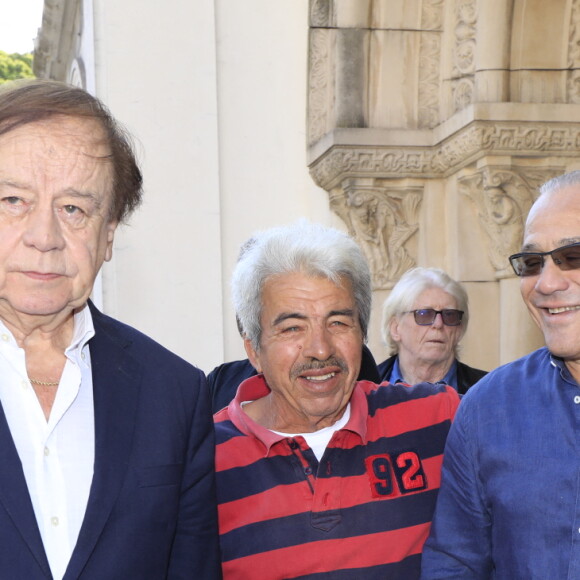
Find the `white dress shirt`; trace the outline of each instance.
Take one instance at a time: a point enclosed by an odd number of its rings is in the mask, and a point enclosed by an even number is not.
[[[78,537],[86,509],[93,473],[95,443],[93,389],[88,341],[95,334],[90,309],[86,305],[74,318],[74,329],[72,342],[65,352],[66,362],[48,422],[27,376],[24,350],[19,347],[10,332],[0,320],[0,398],[13,439],[20,458],[39,529],[52,573],[56,580],[63,577]]]

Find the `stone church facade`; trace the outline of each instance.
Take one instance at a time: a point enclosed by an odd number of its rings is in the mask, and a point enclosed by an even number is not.
[[[352,1],[311,0],[310,13],[308,140],[310,169],[314,181],[328,192],[330,205],[361,244],[371,264],[377,296],[385,295],[405,270],[415,265],[440,266],[468,286],[475,330],[485,338],[478,348],[497,345],[497,363],[506,362],[542,343],[521,305],[517,283],[506,258],[520,249],[524,220],[541,184],[553,176],[580,167],[580,5],[579,1],[467,0],[370,0]]]
[[[146,245],[160,207],[145,207],[133,231],[122,235],[115,273],[104,276],[104,308],[158,337],[198,291],[206,307],[194,314],[196,326],[221,328],[180,353],[206,370],[222,361],[243,356],[227,297],[228,280],[239,246],[253,231],[302,216],[348,230],[362,246],[372,268],[375,297],[369,343],[378,361],[387,355],[380,341],[380,305],[403,272],[416,265],[441,267],[466,285],[470,300],[470,328],[462,346],[461,358],[471,365],[489,369],[541,346],[541,338],[524,308],[506,256],[519,250],[525,218],[542,182],[565,171],[580,168],[580,0],[276,0],[245,0],[243,13],[237,0],[198,0],[194,13],[180,13],[184,0],[169,0],[162,15],[150,13],[147,3],[127,0],[122,10],[113,0],[67,0],[56,4],[47,0],[36,53],[38,75],[81,84],[103,98],[143,139],[145,152],[163,137],[164,128],[150,120],[156,115],[154,97],[136,112],[133,99],[147,100],[137,87],[156,53],[144,43],[148,34],[160,49],[183,37],[180,63],[168,58],[161,76],[184,108],[207,115],[209,106],[187,96],[213,83],[216,123],[209,128],[213,152],[204,178],[207,186],[195,192],[191,210],[206,217],[190,235],[173,241],[181,246],[195,248],[200,235],[210,241],[196,254],[192,249],[190,270],[182,282],[188,289],[187,297],[176,295],[168,311],[150,312],[159,307],[156,297],[167,282],[161,277],[156,291],[135,302],[135,273],[123,274],[128,263],[147,268],[158,259],[161,270],[173,258],[150,253],[141,261],[140,248]],[[189,327],[181,337],[177,319],[165,342],[188,340]],[[217,294],[194,282],[204,267],[210,284],[220,288]],[[148,158],[145,168],[153,182],[165,169]],[[172,80],[185,60],[191,67],[178,87],[171,85]],[[251,77],[248,63],[257,62],[268,75]],[[178,122],[167,135],[166,149],[177,143]],[[241,149],[228,150],[243,137],[256,158]],[[252,110],[252,100],[268,95],[266,108]],[[252,119],[252,133],[244,134],[244,119]],[[120,61],[126,67],[123,74],[111,72]],[[190,354],[205,349],[202,362]],[[270,157],[270,149],[280,147],[280,156]],[[173,229],[170,223],[161,227],[163,236]],[[191,163],[197,159],[193,144]]]

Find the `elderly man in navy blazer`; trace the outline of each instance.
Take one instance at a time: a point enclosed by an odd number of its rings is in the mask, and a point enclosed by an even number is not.
[[[32,81],[4,85],[0,100],[0,579],[124,580],[220,578],[213,465],[213,437],[209,402],[203,374],[141,333],[98,312],[88,299],[102,262],[110,259],[115,229],[140,203],[142,178],[127,136],[100,102],[82,90],[55,82]]]

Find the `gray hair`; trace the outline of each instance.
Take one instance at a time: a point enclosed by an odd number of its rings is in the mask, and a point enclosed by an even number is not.
[[[468,301],[467,293],[461,284],[453,279],[443,270],[436,268],[417,267],[407,271],[399,280],[384,303],[383,307],[382,328],[382,337],[391,355],[398,354],[398,345],[393,339],[390,332],[390,325],[393,318],[400,316],[411,309],[416,300],[424,290],[434,288],[439,288],[454,297],[457,303],[457,308],[464,311],[461,325],[463,337],[467,328],[469,318]]]
[[[580,185],[580,170],[576,170],[555,177],[549,180],[541,186],[539,190],[540,196],[546,194],[571,186]]]
[[[262,291],[266,280],[272,276],[297,272],[323,277],[337,284],[344,278],[351,282],[354,298],[363,335],[366,340],[371,307],[372,292],[370,271],[366,260],[360,248],[353,239],[343,232],[301,219],[293,224],[269,229],[252,235],[252,244],[243,251],[232,274],[232,297],[236,315],[241,323],[245,337],[249,339],[255,349],[259,350],[261,335]]]

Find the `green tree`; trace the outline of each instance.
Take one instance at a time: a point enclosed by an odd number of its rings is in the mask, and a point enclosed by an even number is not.
[[[9,54],[0,50],[0,84],[4,83],[10,80],[25,78],[34,78],[34,74],[32,68],[32,53],[21,54],[17,53]]]

